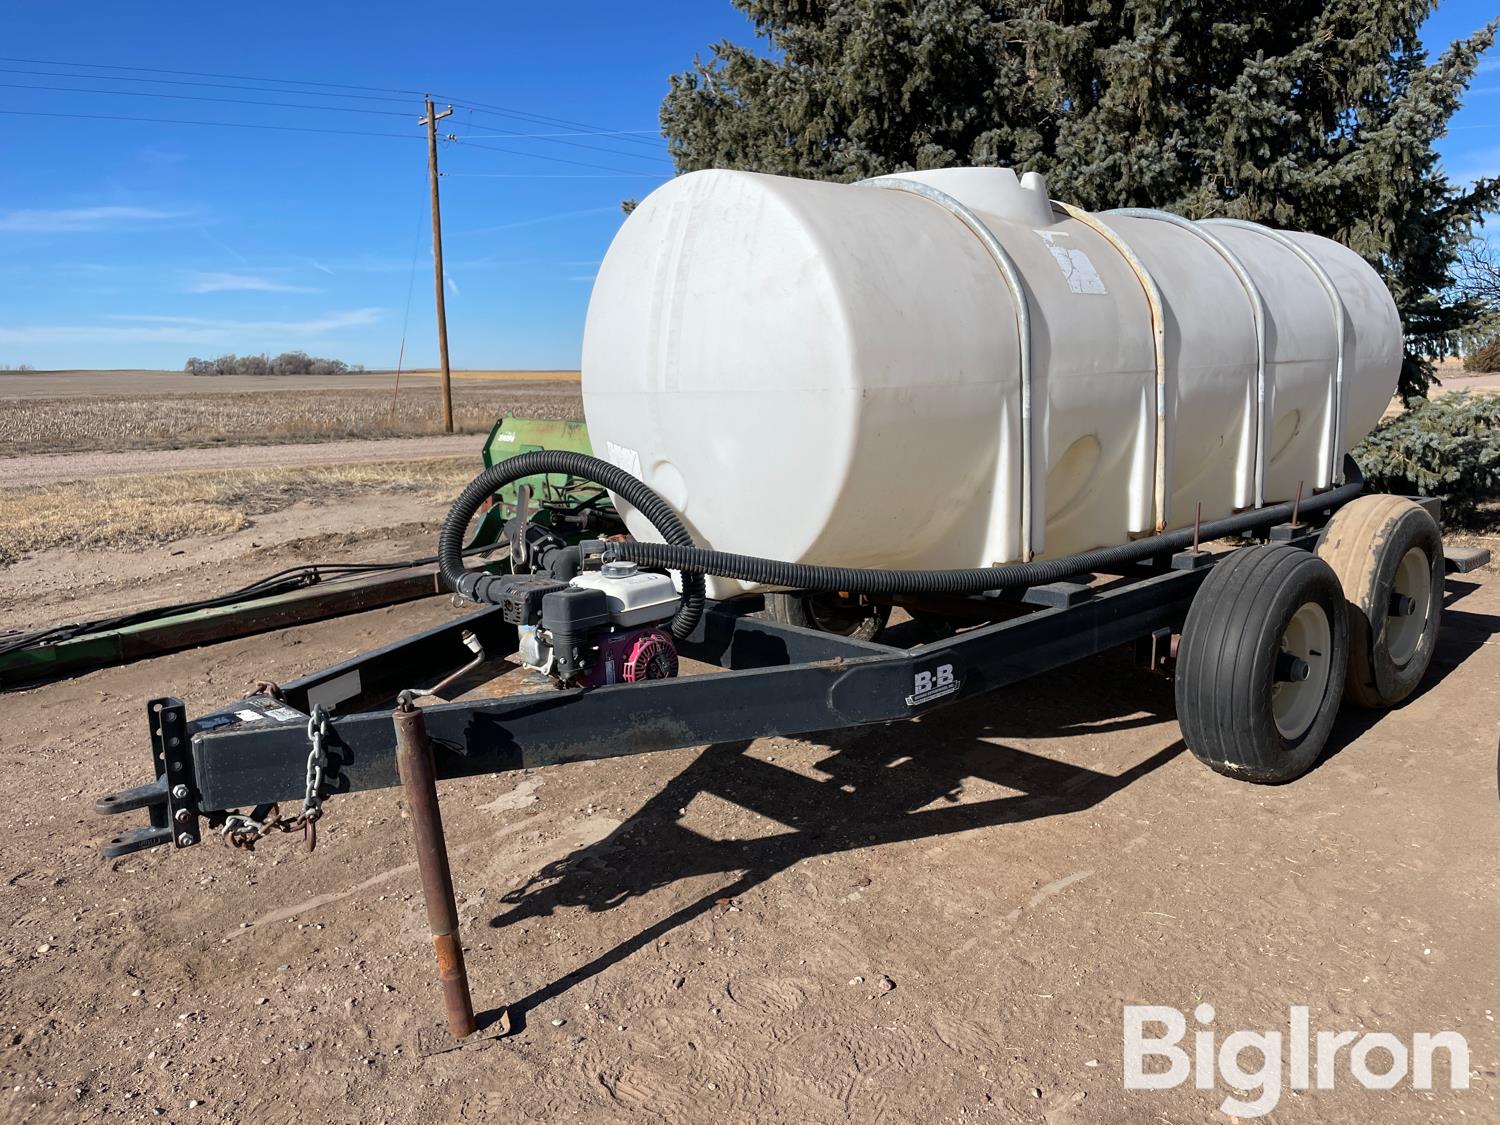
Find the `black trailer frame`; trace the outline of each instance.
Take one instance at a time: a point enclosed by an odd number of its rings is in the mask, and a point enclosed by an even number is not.
[[[233,842],[232,830],[272,820],[277,803],[304,797],[315,821],[323,799],[403,784],[414,810],[427,809],[416,828],[423,883],[454,1036],[474,1031],[434,781],[769,736],[787,736],[909,719],[1135,641],[1140,662],[1158,672],[1169,667],[1172,641],[1211,568],[1240,549],[1231,545],[1203,551],[1196,542],[1190,550],[1152,554],[1109,575],[1081,574],[1056,582],[966,599],[984,624],[936,642],[905,648],[843,637],[764,619],[758,594],[709,604],[692,634],[677,644],[682,655],[724,669],[718,673],[413,707],[412,681],[473,672],[488,657],[516,652],[519,634],[500,606],[488,607],[281,686],[266,684],[240,703],[190,720],[182,700],[166,696],[149,703],[153,782],[97,799],[98,813],[146,810],[150,823],[112,836],[102,849],[108,858],[159,845],[194,846],[216,828]],[[1345,500],[1315,496],[1293,509],[1291,523],[1272,513],[1246,537],[1313,550],[1322,527]],[[1449,570],[1466,570],[1484,561],[1450,557]],[[1438,501],[1417,500],[1438,518]]]
[[[424,706],[438,780],[767,736],[783,736],[908,719],[1132,642],[1141,643],[1144,663],[1158,668],[1208,570],[1234,549],[1194,549],[1147,558],[1104,581],[1092,575],[981,597],[995,615],[1018,614],[932,643],[903,648],[804,629],[755,616],[763,602],[757,595],[710,603],[692,636],[678,643],[682,656],[721,667],[724,673]],[[110,858],[157,845],[194,846],[204,837],[204,818],[221,825],[226,810],[269,805],[304,796],[309,748],[308,717],[318,705],[331,715],[322,796],[330,797],[399,785],[390,703],[417,679],[445,675],[474,661],[462,635],[470,632],[488,654],[515,653],[518,633],[497,607],[488,607],[189,721],[183,701],[168,696],[149,704],[154,782],[97,799],[99,813],[148,810],[150,825],[117,833],[103,847]],[[1308,520],[1257,527],[1254,537],[1311,549],[1333,506],[1314,497],[1302,506]]]

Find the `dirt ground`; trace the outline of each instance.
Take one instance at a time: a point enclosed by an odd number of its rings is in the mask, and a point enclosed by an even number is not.
[[[687,750],[443,785],[443,801],[476,1004],[490,1014],[507,1005],[518,1033],[426,1056],[441,1007],[401,799],[394,791],[334,799],[311,857],[285,836],[249,855],[214,846],[101,861],[97,844],[120,824],[93,815],[93,797],[147,780],[146,701],[175,693],[197,714],[238,698],[256,678],[289,679],[453,616],[445,598],[239,640],[0,697],[10,830],[0,840],[0,1119],[8,1121],[788,1121],[1198,1122],[1216,1120],[1227,1089],[1123,1090],[1121,1017],[1124,1004],[1215,1005],[1214,1029],[1286,1029],[1289,1005],[1307,1005],[1315,1030],[1461,1031],[1470,1047],[1470,1089],[1364,1091],[1343,1068],[1333,1091],[1285,1091],[1270,1121],[1363,1122],[1498,1121],[1500,886],[1496,745],[1500,706],[1500,574],[1450,579],[1444,640],[1421,694],[1390,715],[1346,714],[1325,763],[1290,787],[1254,788],[1209,773],[1181,745],[1168,686],[1116,653],[908,724]],[[0,631],[120,612],[216,591],[307,560],[415,558],[429,553],[447,503],[412,494],[292,503],[229,535],[133,551],[43,550],[0,570]],[[294,447],[224,451],[282,461]],[[170,470],[182,452],[157,452],[145,467]]]
[[[1122,1005],[1215,1006],[1215,1029],[1286,1029],[1289,1005],[1308,1005],[1313,1029],[1462,1032],[1471,1050],[1470,1089],[1433,1091],[1365,1091],[1343,1070],[1334,1090],[1286,1091],[1270,1121],[1365,1122],[1499,1121],[1500,808],[1496,787],[1496,726],[1500,708],[1500,577],[1451,578],[1442,644],[1421,694],[1393,713],[1344,715],[1324,764],[1288,787],[1256,788],[1209,773],[1182,748],[1167,686],[1116,654],[901,725],[717,746],[444,784],[443,805],[477,1006],[509,1006],[516,1034],[429,1056],[418,1045],[441,1011],[402,801],[394,791],[332,799],[314,855],[282,836],[247,854],[213,845],[101,861],[96,846],[116,825],[92,814],[93,797],[147,779],[146,701],[172,692],[198,713],[235,699],[256,676],[287,679],[452,616],[444,598],[213,646],[5,696],[0,736],[10,828],[0,836],[0,1112],[10,1121],[790,1121],[1199,1122],[1217,1120],[1226,1089],[1122,1090]],[[197,587],[213,575],[200,559],[167,580]],[[361,551],[403,547],[364,539]]]
[[[122,475],[304,465],[340,464],[428,458],[468,457],[477,469],[482,468],[483,439],[470,433],[426,437],[396,438],[376,442],[365,439],[280,446],[234,445],[202,449],[106,451],[12,457],[2,463],[4,487],[21,487]]]
[[[438,529],[450,499],[446,496],[368,493],[324,503],[304,499],[279,510],[257,514],[243,530],[208,538],[197,538],[104,554],[94,548],[60,547],[33,552],[0,569],[0,632],[122,614],[158,605],[204,597],[238,587],[288,567],[329,562],[380,562],[423,558],[432,555]]]

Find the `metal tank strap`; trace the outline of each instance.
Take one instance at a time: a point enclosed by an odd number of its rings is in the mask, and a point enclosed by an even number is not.
[[[1031,560],[1035,553],[1033,512],[1032,411],[1032,317],[1018,268],[996,236],[974,212],[953,196],[921,182],[897,178],[878,178],[859,181],[856,186],[882,188],[910,193],[941,206],[955,216],[978,238],[997,265],[1011,294],[1018,332],[1021,417],[1021,538],[1025,561]]]
[[[1153,493],[1155,531],[1160,532],[1166,529],[1168,521],[1166,478],[1167,474],[1166,419],[1167,405],[1164,304],[1160,291],[1148,269],[1123,238],[1094,214],[1058,200],[1050,200],[1053,209],[1090,227],[1112,245],[1135,274],[1146,295],[1153,334],[1156,387],[1155,392],[1156,431],[1155,436]]]
[[[1336,285],[1321,263],[1308,251],[1282,232],[1251,221],[1231,218],[1211,218],[1200,221],[1205,224],[1237,228],[1262,234],[1291,251],[1312,271],[1328,296],[1335,323],[1337,354],[1332,380],[1332,409],[1329,424],[1329,480],[1335,486],[1344,480],[1342,451],[1343,439],[1343,388],[1346,347],[1345,308]]]
[[[1267,432],[1266,428],[1267,362],[1267,310],[1261,294],[1245,264],[1223,241],[1204,229],[1200,224],[1177,214],[1157,209],[1132,207],[1113,209],[1104,214],[1167,222],[1193,234],[1213,249],[1231,267],[1249,299],[1256,340],[1257,360],[1254,389],[1256,406],[1253,457],[1253,507],[1258,508],[1265,506],[1264,486]]]

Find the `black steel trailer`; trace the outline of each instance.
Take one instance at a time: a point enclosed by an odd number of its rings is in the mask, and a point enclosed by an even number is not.
[[[1179,715],[1188,747],[1215,770],[1254,781],[1287,781],[1316,764],[1342,698],[1387,707],[1406,697],[1428,665],[1439,619],[1443,572],[1482,565],[1484,552],[1444,558],[1434,502],[1360,496],[1358,484],[1204,526],[1204,536],[1235,532],[1236,544],[1200,542],[1199,529],[1145,539],[1122,551],[1098,552],[1046,564],[1050,580],[927,601],[979,623],[943,638],[903,648],[768,619],[761,594],[708,603],[674,641],[679,654],[723,671],[416,706],[448,685],[460,691],[518,649],[538,622],[535,597],[549,587],[539,572],[527,574],[529,533],[523,516],[509,531],[520,573],[465,592],[495,602],[450,622],[292,682],[269,686],[223,710],[191,717],[183,700],[164,696],[148,705],[153,782],[97,800],[101,814],[145,810],[150,824],[111,836],[103,851],[110,857],[158,845],[188,848],[211,836],[247,846],[276,828],[303,830],[311,844],[325,802],[368,790],[404,785],[411,806],[423,884],[454,1035],[474,1030],[434,784],[441,780],[715,743],[907,720],[1122,645],[1135,644],[1144,666],[1175,674]],[[474,483],[485,496],[497,486],[494,469]],[[875,594],[872,599],[913,606],[920,600]],[[572,550],[588,565],[589,544]],[[602,547],[622,555],[644,547]]]

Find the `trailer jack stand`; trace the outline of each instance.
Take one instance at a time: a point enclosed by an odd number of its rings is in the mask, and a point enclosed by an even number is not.
[[[423,713],[412,705],[410,694],[403,692],[394,715],[397,766],[409,809],[417,855],[417,863],[438,966],[448,1027],[455,1040],[463,1040],[477,1030],[459,931],[459,923],[436,788],[436,775],[432,750]]]

